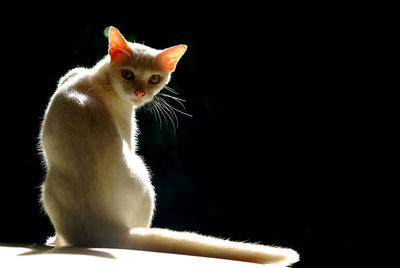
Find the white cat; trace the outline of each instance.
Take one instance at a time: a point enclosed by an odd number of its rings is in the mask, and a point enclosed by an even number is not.
[[[286,265],[298,261],[298,255],[294,250],[246,243],[228,241],[187,232],[179,232],[163,229],[150,228],[155,204],[155,195],[148,170],[143,161],[136,153],[136,142],[137,128],[135,118],[135,109],[153,100],[156,94],[168,83],[177,63],[186,51],[186,45],[180,45],[162,50],[157,50],[140,44],[127,42],[116,28],[110,26],[109,35],[109,53],[91,69],[79,68],[70,71],[60,79],[57,90],[52,97],[46,111],[40,134],[40,143],[47,169],[47,175],[42,187],[42,204],[56,231],[56,235],[49,243],[58,247],[65,246],[109,247],[148,250],[232,259],[261,263],[269,263]]]

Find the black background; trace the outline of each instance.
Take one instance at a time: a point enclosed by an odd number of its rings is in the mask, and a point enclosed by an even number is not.
[[[103,32],[108,25],[116,26],[127,39],[160,49],[179,44],[188,44],[188,50],[180,62],[170,84],[186,102],[187,111],[194,117],[179,116],[179,127],[175,133],[170,123],[162,122],[162,128],[152,114],[139,109],[137,116],[141,133],[139,137],[139,150],[152,172],[157,195],[157,209],[152,226],[182,230],[188,230],[210,235],[294,248],[300,253],[301,261],[294,267],[316,267],[333,252],[343,254],[357,247],[361,213],[365,207],[359,194],[362,190],[362,175],[366,138],[359,128],[367,118],[358,105],[356,87],[352,79],[355,49],[352,45],[353,36],[351,32],[337,33],[335,23],[322,23],[323,19],[282,13],[278,16],[245,21],[242,13],[227,20],[214,17],[213,23],[203,24],[196,28],[184,27],[183,23],[168,21],[155,27],[143,27],[133,18],[129,20],[97,18],[80,23],[56,24],[51,22],[15,24],[2,28],[2,101],[1,110],[3,170],[0,199],[1,216],[0,242],[41,243],[54,232],[38,201],[40,185],[45,173],[37,147],[39,128],[48,100],[55,90],[58,79],[70,69],[80,66],[91,67],[107,53],[108,42]]]

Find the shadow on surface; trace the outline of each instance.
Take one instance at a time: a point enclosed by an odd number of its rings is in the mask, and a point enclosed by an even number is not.
[[[56,248],[49,246],[37,244],[29,245],[22,246],[21,244],[8,244],[2,246],[13,247],[23,247],[30,251],[18,254],[17,256],[26,256],[44,254],[61,254],[80,255],[84,255],[98,257],[116,259],[116,257],[110,253],[99,250],[86,248],[74,247],[68,247]]]

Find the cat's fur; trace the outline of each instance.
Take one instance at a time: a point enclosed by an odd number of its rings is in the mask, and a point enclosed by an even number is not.
[[[179,232],[163,229],[150,228],[154,210],[155,196],[148,169],[141,158],[136,153],[136,142],[137,128],[135,118],[135,109],[150,101],[169,81],[178,61],[185,51],[187,46],[182,45],[163,50],[157,50],[140,44],[127,42],[116,28],[111,27],[109,31],[109,54],[90,69],[80,68],[71,70],[59,82],[58,87],[51,99],[46,111],[40,134],[40,144],[47,169],[47,175],[42,187],[42,200],[43,206],[56,230],[56,235],[50,243],[58,247],[65,246],[109,247],[147,250],[224,258],[262,263],[289,264],[298,261],[298,254],[293,250],[246,243],[228,241],[187,232]],[[153,84],[148,81],[154,78],[157,83]],[[134,79],[125,79],[131,77],[131,70]]]

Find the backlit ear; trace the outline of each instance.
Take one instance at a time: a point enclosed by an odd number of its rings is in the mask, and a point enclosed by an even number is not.
[[[175,70],[176,65],[185,52],[188,46],[184,45],[179,45],[169,48],[168,48],[159,53],[156,58],[156,63],[160,68],[165,70],[169,72]]]
[[[116,61],[117,59],[119,60],[126,57],[130,57],[130,55],[132,51],[127,42],[120,32],[114,27],[111,26],[109,29],[109,54],[111,58],[111,61]]]

